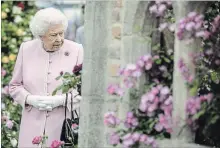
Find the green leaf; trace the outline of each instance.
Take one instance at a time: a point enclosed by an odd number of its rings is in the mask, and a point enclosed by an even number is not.
[[[65,76],[69,76],[72,75],[68,72],[65,72],[64,75]]]
[[[52,96],[54,96],[57,92],[59,90],[56,89],[52,92]]]
[[[56,80],[58,80],[63,76],[59,75],[61,76],[56,77]]]
[[[57,92],[57,91],[61,90],[64,86],[63,84],[59,86],[52,92],[52,96],[56,94]]]
[[[170,63],[171,62],[168,58],[164,57],[163,60],[164,58],[165,62]]]
[[[219,80],[220,82],[219,78],[219,74],[216,72],[211,72],[211,79],[214,83],[219,84]]]
[[[157,121],[154,121],[150,123],[149,127],[151,130],[154,126],[156,122]]]
[[[159,64],[157,65],[161,64],[162,60],[161,59],[157,59],[155,62],[157,63],[155,64]]]
[[[62,93],[64,94],[68,92],[70,88],[68,87],[70,86],[64,86],[62,89]]]
[[[195,96],[197,93],[197,86],[194,86],[194,87],[190,89],[190,94],[191,96]]]
[[[216,122],[220,117],[219,115],[214,115],[216,116],[212,117],[210,122],[208,123],[212,124],[215,124]]]
[[[193,115],[192,119],[195,120],[197,119],[205,113],[205,109],[200,110],[198,113],[197,113],[194,115]]]
[[[69,72],[65,72],[65,74],[63,76],[64,79],[67,79],[72,76],[71,75]]]

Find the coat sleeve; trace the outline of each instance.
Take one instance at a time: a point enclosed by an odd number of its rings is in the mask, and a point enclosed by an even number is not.
[[[32,107],[28,105],[25,105],[25,101],[27,97],[30,93],[24,88],[23,83],[23,49],[24,43],[22,43],[19,50],[16,61],[13,72],[11,82],[10,80],[9,87],[9,93],[12,98],[19,104],[24,108],[25,107],[27,109]]]

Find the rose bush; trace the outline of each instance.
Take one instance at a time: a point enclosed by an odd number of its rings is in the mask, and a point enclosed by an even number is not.
[[[188,66],[182,58],[178,64],[179,70],[186,82],[189,92],[191,96],[186,103],[186,112],[189,118],[184,122],[191,127],[194,132],[196,132],[196,143],[204,144],[214,146],[219,146],[219,135],[214,131],[220,121],[219,94],[217,87],[219,88],[219,69],[220,59],[219,49],[220,45],[219,28],[220,21],[219,10],[220,7],[219,2],[213,2],[204,14],[198,14],[195,12],[191,12],[184,18],[178,22],[174,22],[173,16],[172,5],[171,1],[157,1],[149,8],[149,12],[156,16],[155,17],[164,19],[167,21],[160,24],[158,29],[162,32],[167,29],[175,33],[180,41],[185,41],[189,44],[193,42],[196,39],[201,39],[203,49],[191,54],[191,64],[196,66],[196,74],[192,74]],[[135,98],[139,102],[139,106],[132,108],[124,119],[119,119],[116,115],[116,113],[111,112],[111,117],[109,112],[104,115],[104,123],[110,127],[116,128],[116,131],[113,131],[109,138],[109,143],[114,146],[121,144],[125,147],[137,147],[141,144],[151,145],[153,147],[157,147],[156,139],[169,138],[172,131],[179,119],[172,120],[172,90],[173,56],[173,52],[171,49],[171,54],[168,54],[170,50],[161,48],[161,46],[156,46],[157,50],[153,50],[151,54],[142,56],[137,60],[135,64],[129,64],[122,68],[119,73],[122,78],[122,84],[110,84],[107,90],[109,94],[122,97],[126,91],[126,89],[130,89],[131,95],[133,99]],[[135,88],[138,81],[141,76],[147,77],[147,82],[144,86],[145,93],[140,96],[135,94],[139,94],[139,90]],[[124,123],[124,128],[119,128],[119,123]],[[174,25],[177,25],[177,30],[174,30]]]

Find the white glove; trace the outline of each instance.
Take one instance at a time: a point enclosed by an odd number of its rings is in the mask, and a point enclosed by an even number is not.
[[[45,104],[44,103],[43,101],[47,98],[44,98],[44,97],[37,95],[29,95],[26,100],[26,104],[32,105],[34,107],[38,109],[42,108],[40,109],[42,110],[46,110],[51,108]]]
[[[45,96],[43,97],[48,98],[41,102],[47,106],[47,108],[49,108],[53,109],[59,106],[64,106],[65,105],[65,101],[66,97],[65,95],[57,95],[53,96]],[[39,109],[45,109],[43,108],[45,107],[41,108]]]
[[[40,110],[43,110],[52,111],[52,109],[59,106],[64,105],[65,100],[65,96],[60,95],[54,96],[45,96],[33,95],[29,95],[26,100],[26,103],[32,105],[36,108]]]

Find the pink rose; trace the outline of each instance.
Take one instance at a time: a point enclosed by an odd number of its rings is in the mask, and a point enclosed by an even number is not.
[[[107,112],[104,116],[104,124],[110,127],[115,127],[115,126],[120,124],[120,119],[117,118],[114,112]]]
[[[78,125],[74,123],[73,125],[72,123],[72,127],[74,130],[77,126],[78,128]]]
[[[2,68],[1,71],[2,77],[3,77],[7,74],[6,70]]]
[[[147,140],[148,136],[144,134],[143,133],[140,137],[139,141],[141,142],[145,142]]]
[[[165,10],[167,9],[166,5],[163,4],[159,6],[158,11],[158,15],[161,16],[163,15]]]
[[[13,122],[11,120],[7,120],[6,124],[7,128],[12,129],[13,125]]]
[[[41,143],[43,139],[42,140],[42,136],[38,136],[34,137],[34,139],[32,140],[32,144],[37,144],[37,145]]]
[[[155,128],[155,130],[159,132],[163,130],[163,128],[162,124],[158,123],[157,123],[154,128]]]
[[[118,134],[114,132],[115,133],[112,133],[109,140],[111,145],[116,145],[120,143],[120,138]]]
[[[52,140],[52,143],[50,147],[51,148],[59,148],[60,146],[64,144],[64,142],[58,140],[54,140],[53,142]]]

